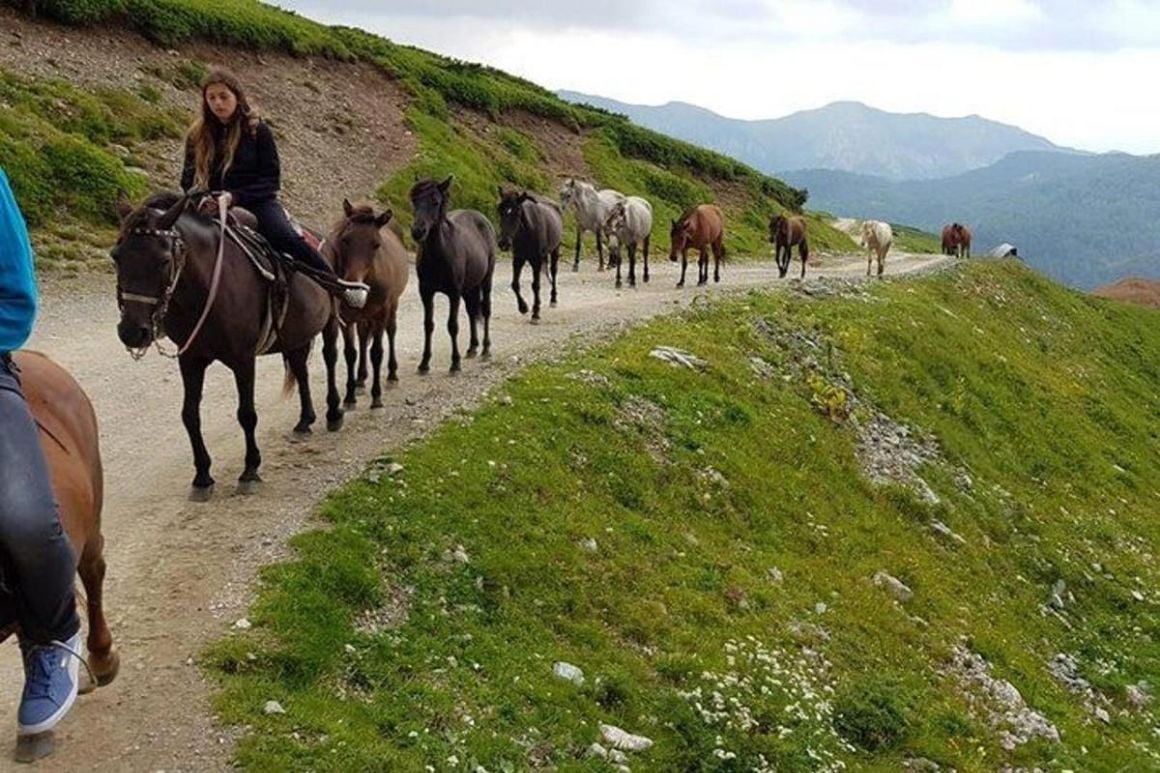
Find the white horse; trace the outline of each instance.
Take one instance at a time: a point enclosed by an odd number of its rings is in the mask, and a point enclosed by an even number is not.
[[[610,189],[598,190],[591,184],[570,178],[563,185],[560,192],[560,202],[562,210],[566,212],[571,207],[575,207],[577,223],[577,236],[573,272],[578,271],[583,233],[589,231],[595,232],[600,271],[604,271],[603,238],[604,227],[612,207],[625,199],[625,195]]]
[[[867,220],[862,223],[861,230],[861,246],[867,250],[868,259],[867,266],[867,276],[871,276],[871,265],[875,256],[877,256],[877,275],[882,276],[884,271],[886,257],[892,245],[893,239],[893,231],[889,224],[879,221]]]
[[[605,223],[609,247],[609,266],[615,265],[617,270],[616,287],[621,288],[621,247],[626,247],[629,263],[628,282],[631,287],[636,287],[635,269],[638,244],[643,248],[643,282],[649,282],[648,258],[653,218],[652,206],[646,199],[629,195],[625,200],[614,205]]]

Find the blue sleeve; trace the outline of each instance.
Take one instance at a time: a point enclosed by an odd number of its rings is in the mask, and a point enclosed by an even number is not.
[[[0,168],[0,352],[14,351],[24,345],[31,332],[37,309],[37,291],[32,251],[25,221],[11,190],[6,173]]]

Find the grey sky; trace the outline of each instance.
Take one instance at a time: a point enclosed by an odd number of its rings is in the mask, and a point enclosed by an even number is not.
[[[857,100],[888,110],[954,115],[978,114],[1021,126],[1061,143],[1089,149],[1160,153],[1160,113],[1147,92],[1152,75],[1160,70],[1160,0],[674,0],[566,0],[558,3],[529,0],[347,0],[340,5],[320,0],[281,0],[281,4],[324,22],[354,25],[450,56],[495,65],[552,88],[567,88],[650,105],[679,98],[740,119],[773,117],[843,99]]]

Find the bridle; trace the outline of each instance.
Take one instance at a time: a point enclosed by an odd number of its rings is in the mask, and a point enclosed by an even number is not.
[[[219,213],[220,225],[219,244],[206,304],[191,334],[176,352],[166,352],[160,341],[165,336],[164,321],[168,308],[187,263],[188,247],[181,233],[174,227],[163,229],[136,227],[128,230],[125,234],[167,240],[171,258],[168,262],[169,276],[163,293],[160,297],[124,292],[118,280],[117,287],[118,307],[123,309],[125,302],[134,302],[152,306],[150,318],[150,331],[154,347],[161,356],[175,360],[189,350],[204,325],[216,298],[221,276],[226,239],[228,209],[219,197]],[[134,360],[141,360],[150,348],[146,345],[137,349],[129,348],[129,352]]]

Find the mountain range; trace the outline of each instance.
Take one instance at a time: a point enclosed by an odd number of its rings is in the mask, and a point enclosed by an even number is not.
[[[1008,125],[978,117],[942,118],[924,114],[898,114],[880,110],[855,102],[841,102],[775,119],[749,121],[726,118],[704,108],[676,101],[660,106],[635,105],[577,92],[561,91],[557,94],[568,101],[588,104],[623,115],[640,125],[729,155],[770,174],[802,169],[836,169],[898,181],[948,177],[992,164],[1012,152],[1034,150],[1063,150],[1046,139]]]

